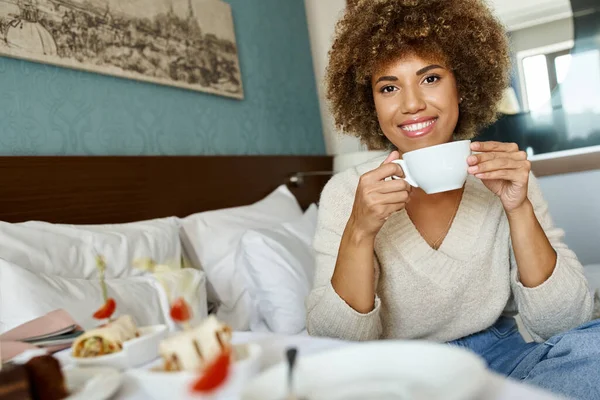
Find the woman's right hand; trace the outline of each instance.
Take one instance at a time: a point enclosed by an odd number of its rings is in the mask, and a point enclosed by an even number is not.
[[[393,151],[379,167],[362,175],[359,180],[348,228],[364,237],[374,238],[384,224],[388,217],[404,208],[409,199],[411,187],[404,179],[385,179],[393,176],[404,177],[404,173],[400,165],[391,162],[400,158],[398,151]]]

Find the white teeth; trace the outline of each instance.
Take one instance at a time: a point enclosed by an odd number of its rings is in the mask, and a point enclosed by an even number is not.
[[[407,125],[402,126],[401,129],[412,132],[421,130],[431,125],[436,121],[434,120],[430,120],[422,123],[418,123]]]

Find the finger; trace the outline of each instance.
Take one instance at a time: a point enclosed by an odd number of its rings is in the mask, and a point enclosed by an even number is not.
[[[386,215],[383,219],[387,220],[395,214],[400,211],[406,208],[406,203],[398,203],[394,204],[391,204],[386,206],[384,210],[384,215]]]
[[[386,220],[393,214],[405,208],[405,203],[391,203],[389,204],[379,204],[376,208],[371,211],[375,212],[372,215],[378,218]]]
[[[398,151],[392,151],[386,158],[381,165],[389,163],[400,158],[400,155]]]
[[[385,194],[379,194],[376,201],[380,204],[387,205],[393,204],[406,203],[409,197],[409,193],[406,191],[402,191],[398,192],[394,192]]]
[[[467,161],[469,165],[475,165],[498,158],[509,158],[518,161],[522,161],[527,160],[527,153],[523,151],[516,152],[494,152],[475,154],[468,157]]]
[[[362,178],[365,182],[370,183],[384,180],[389,177],[394,176],[404,177],[404,173],[400,165],[390,162],[391,163],[384,164],[373,170],[364,174]]]
[[[376,191],[383,194],[397,192],[405,191],[410,192],[413,188],[403,179],[396,179],[394,180],[384,181],[378,184],[377,185]]]
[[[519,150],[517,143],[510,143],[491,141],[486,142],[471,142],[471,150],[481,152],[518,152]]]
[[[468,168],[468,172],[472,174],[490,172],[503,169],[514,169],[525,168],[527,161],[517,161],[510,158],[497,158]]]
[[[384,205],[402,203],[406,203],[406,200],[408,200],[409,193],[406,191],[402,191],[400,192],[382,193],[378,193],[373,196],[373,201],[378,204]]]
[[[402,202],[391,204],[387,207],[391,207],[392,211],[393,210],[392,214],[402,210],[406,208],[406,204],[409,200],[405,201],[407,202]]]
[[[529,174],[526,170],[522,169],[504,169],[483,173],[475,174],[475,177],[484,180],[504,180],[512,182],[527,182]]]

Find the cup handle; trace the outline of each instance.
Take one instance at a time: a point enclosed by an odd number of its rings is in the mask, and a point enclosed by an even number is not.
[[[402,168],[404,172],[405,176],[404,180],[412,186],[418,188],[419,186],[411,176],[405,161],[401,159],[400,159],[392,161],[395,162],[393,163],[399,164]],[[394,179],[402,179],[402,178],[395,176],[391,177]]]

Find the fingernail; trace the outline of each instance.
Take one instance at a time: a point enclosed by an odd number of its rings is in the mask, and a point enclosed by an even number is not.
[[[475,156],[469,156],[468,158],[468,162],[470,163],[474,163],[477,162],[477,157]]]
[[[471,166],[473,167],[469,167],[468,170],[469,173],[474,173],[478,170],[478,166]]]
[[[472,144],[471,142],[471,147],[472,149],[476,149],[480,147],[478,146],[481,145],[477,142],[473,142]]]

